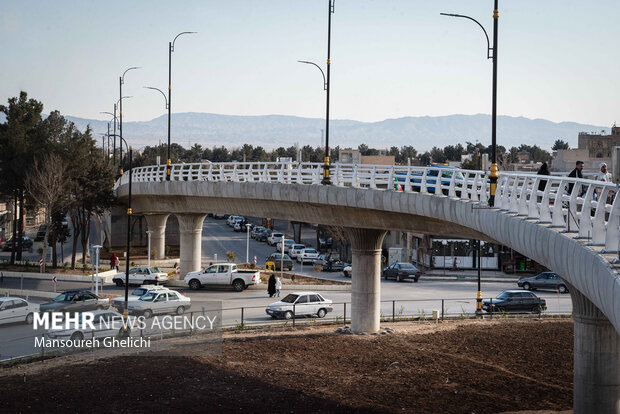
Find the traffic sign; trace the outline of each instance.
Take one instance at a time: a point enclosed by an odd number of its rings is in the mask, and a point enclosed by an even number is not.
[[[256,266],[257,262],[257,256],[254,256],[254,263]]]
[[[39,261],[39,265],[42,266],[43,266],[43,259],[42,257]]]
[[[56,276],[53,276],[52,280],[54,284],[55,283],[57,282]]]

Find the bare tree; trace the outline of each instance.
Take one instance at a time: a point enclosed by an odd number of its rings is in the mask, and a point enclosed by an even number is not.
[[[66,167],[61,157],[55,154],[49,154],[44,156],[40,162],[35,159],[33,168],[27,174],[25,181],[25,188],[29,196],[35,203],[39,207],[45,209],[45,217],[46,231],[45,235],[42,255],[43,261],[43,271],[45,271],[45,258],[48,247],[48,237],[52,224],[52,218],[54,214],[64,209],[68,202],[67,191]]]

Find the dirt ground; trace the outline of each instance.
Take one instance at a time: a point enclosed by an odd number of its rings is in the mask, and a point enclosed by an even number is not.
[[[336,327],[328,326],[278,333],[262,331],[225,334],[222,356],[168,357],[119,357],[95,360],[77,355],[2,369],[0,373],[0,412],[234,412],[303,412],[450,413],[556,412],[572,408],[572,372],[573,320],[498,320],[494,321],[456,321],[440,323],[409,323],[385,324],[394,328],[394,333],[385,335],[344,335],[334,333]]]

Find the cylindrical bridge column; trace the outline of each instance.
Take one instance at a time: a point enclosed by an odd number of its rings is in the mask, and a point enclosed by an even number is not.
[[[593,303],[573,287],[569,286],[573,306],[574,330],[574,396],[573,409],[575,414],[588,413],[620,413],[620,336],[611,323]]]
[[[189,272],[200,270],[201,266],[201,243],[202,227],[206,214],[175,214],[179,222],[180,242],[180,280]]]
[[[146,214],[145,216],[147,223],[148,229],[152,231],[151,238],[151,249],[155,250],[154,259],[165,259],[165,232],[167,219],[170,214]]]
[[[381,248],[383,240],[387,232],[382,230],[347,228],[346,233],[351,241],[353,258],[352,263],[352,290],[351,299],[352,303],[351,316],[351,328],[353,332],[362,332],[373,333],[378,331],[380,327],[380,291],[381,269]]]

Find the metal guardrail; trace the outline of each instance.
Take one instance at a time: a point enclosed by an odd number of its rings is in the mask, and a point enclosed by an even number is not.
[[[499,177],[495,206],[501,210],[536,220],[540,223],[578,233],[578,237],[591,239],[592,245],[604,245],[607,252],[617,252],[620,246],[620,205],[615,197],[618,187],[613,183],[560,176],[543,176],[532,173],[514,172],[502,172]],[[486,204],[489,197],[488,172],[436,167],[365,165],[335,163],[331,171],[332,186],[375,189],[379,190],[427,193]],[[171,181],[182,181],[268,182],[273,183],[319,185],[322,178],[322,163],[254,163],[229,162],[225,163],[196,163],[172,165]],[[133,168],[132,182],[159,182],[165,180],[166,165]],[[115,188],[128,183],[129,174],[125,173],[116,183]],[[539,185],[544,182],[544,190],[539,190]]]

